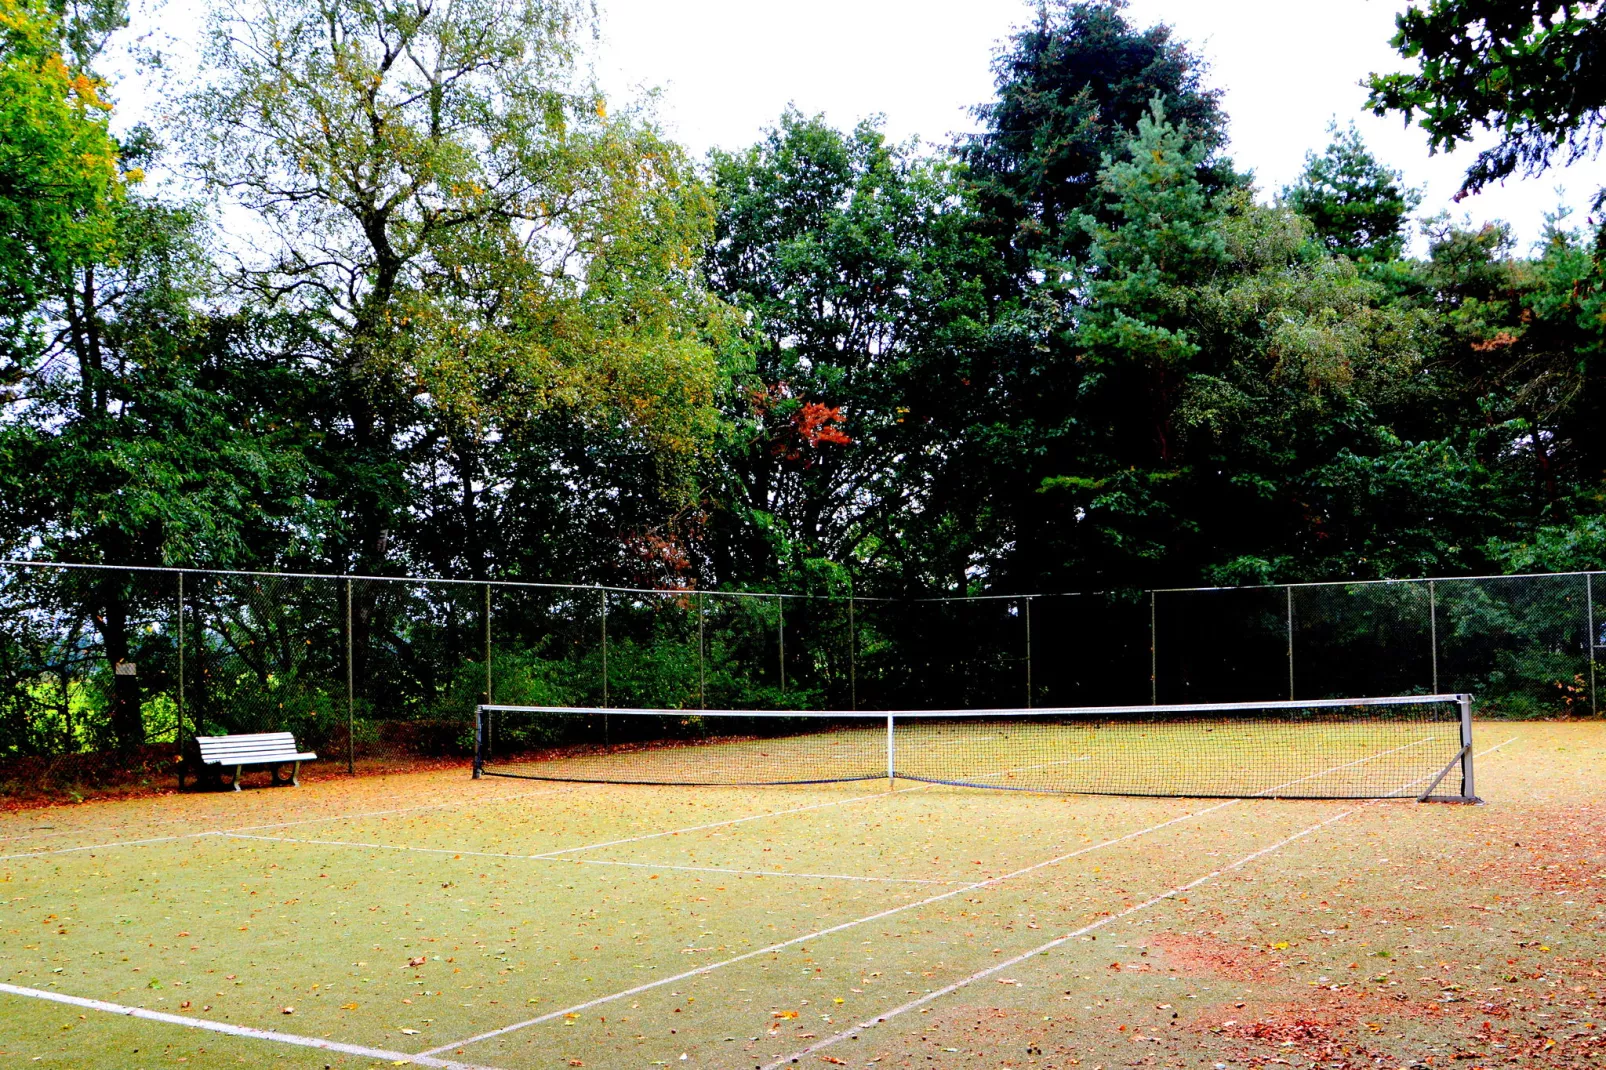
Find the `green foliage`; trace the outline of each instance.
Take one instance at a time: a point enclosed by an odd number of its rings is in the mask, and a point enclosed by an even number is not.
[[[1353,124],[1341,132],[1334,123],[1329,129],[1332,140],[1322,155],[1308,152],[1304,171],[1294,185],[1284,190],[1284,199],[1312,224],[1316,235],[1332,253],[1365,263],[1384,263],[1400,259],[1405,249],[1407,216],[1421,203],[1421,191],[1404,186],[1402,173],[1384,166],[1370,153]]]
[[[1424,6],[1409,6],[1396,17],[1397,32],[1390,42],[1404,59],[1417,61],[1417,72],[1371,75],[1369,106],[1380,116],[1394,110],[1419,123],[1435,151],[1447,151],[1475,139],[1479,128],[1495,133],[1499,141],[1478,153],[1463,182],[1463,196],[1521,170],[1533,175],[1549,166],[1559,153],[1568,163],[1598,152],[1606,106],[1606,70],[1602,66],[1606,29],[1600,7],[1544,0],[1433,0]]]
[[[103,97],[104,83],[62,54],[82,31],[80,23],[65,24],[54,6],[39,0],[0,1],[0,383],[11,387],[31,348],[38,345],[45,326],[37,311],[50,292],[80,267],[104,261],[112,254],[113,208],[123,189],[116,145],[106,129],[111,106]]]

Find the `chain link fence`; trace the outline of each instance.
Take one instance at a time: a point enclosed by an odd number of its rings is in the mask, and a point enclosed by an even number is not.
[[[1471,692],[1484,715],[1521,717],[1592,714],[1597,710],[1596,659],[1606,640],[1603,574],[1540,575],[1234,588],[914,600],[735,592],[67,566],[12,562],[0,565],[0,757],[55,760],[155,747],[170,760],[176,745],[195,735],[287,729],[332,760],[393,751],[434,755],[468,754],[476,703],[680,709],[934,709],[1271,700]],[[610,744],[614,727],[605,718],[597,729]]]

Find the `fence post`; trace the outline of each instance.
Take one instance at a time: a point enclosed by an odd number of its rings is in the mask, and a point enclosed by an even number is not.
[[[178,790],[185,790],[185,575],[182,571],[178,576],[178,615],[177,620],[178,650],[178,727],[176,735],[178,744]]]
[[[1033,707],[1032,652],[1031,621],[1030,607],[1032,599],[1028,596],[1024,601],[1024,615],[1026,654],[1025,666],[1026,672],[1026,707],[1029,709]]]
[[[850,710],[856,711],[856,638],[855,615],[855,598],[850,594],[848,601],[848,645],[850,677]]]
[[[699,694],[699,709],[706,709],[706,675],[705,652],[705,612],[703,591],[699,590],[697,594],[698,634]]]
[[[492,599],[491,584],[486,582],[484,592],[485,634],[485,703],[489,704],[493,702],[492,691],[493,687],[492,672]]]
[[[784,595],[777,595],[778,615],[779,672],[780,689],[783,694],[786,689],[786,672],[784,630]]]
[[[607,592],[605,588],[599,588],[600,604],[601,650],[602,686],[602,704],[605,709],[609,704],[608,648],[607,631]],[[606,735],[606,719],[604,722]]]
[[[1596,686],[1596,659],[1595,655],[1598,637],[1595,628],[1591,573],[1586,573],[1587,636],[1586,647],[1588,655],[1590,690],[1590,704],[1592,713],[1598,713],[1599,709]]]
[[[1150,590],[1150,611],[1151,695],[1151,705],[1157,705],[1157,640],[1156,617],[1156,591]]]
[[[1431,668],[1431,693],[1439,694],[1439,682],[1437,649],[1436,604],[1436,582],[1430,579],[1428,583],[1430,599],[1430,646]]]
[[[354,774],[354,654],[352,592],[353,581],[348,577],[345,592],[346,654],[346,677],[348,728],[348,739],[347,756],[348,774]]]
[[[1286,600],[1287,644],[1288,676],[1289,692],[1288,697],[1291,702],[1295,699],[1294,641],[1292,584],[1285,586]]]

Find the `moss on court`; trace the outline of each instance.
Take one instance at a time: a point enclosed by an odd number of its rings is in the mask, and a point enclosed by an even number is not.
[[[887,795],[880,783],[809,789],[618,788],[481,781],[437,773],[285,790],[123,802],[0,819],[0,854],[56,851],[0,861],[0,976],[9,983],[393,1050],[421,1051],[553,1011],[555,1018],[463,1049],[461,1060],[495,1066],[755,1066],[792,1053],[1084,925],[1105,921],[1102,929],[894,1018],[816,1055],[884,1066],[1009,1066],[1264,1065],[1289,1056],[1360,1066],[1474,1055],[1464,1064],[1591,1065],[1605,1033],[1606,724],[1480,725],[1479,747],[1519,738],[1479,763],[1481,808],[1315,802],[1143,800],[914,788]],[[369,1061],[0,996],[0,1066],[363,1065]],[[1155,907],[1110,921],[1110,916],[1352,808],[1350,816]],[[573,1006],[858,919],[861,924],[564,1015]],[[1086,852],[982,888],[970,885],[1078,851]]]

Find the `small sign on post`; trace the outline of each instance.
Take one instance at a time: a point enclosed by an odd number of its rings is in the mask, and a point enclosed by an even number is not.
[[[114,674],[118,676],[137,676],[137,668],[136,663],[128,661],[118,661],[114,667]]]

